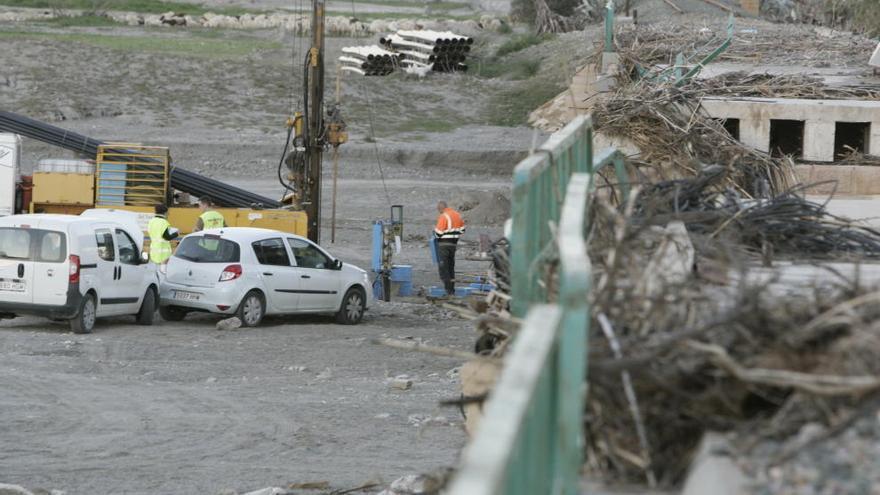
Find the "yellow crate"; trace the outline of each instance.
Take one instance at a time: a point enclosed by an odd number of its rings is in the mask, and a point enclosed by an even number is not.
[[[29,207],[29,213],[49,213],[56,214],[79,215],[86,210],[92,208],[92,205],[80,204],[81,205],[69,204],[36,203],[32,202]]]
[[[305,212],[273,209],[263,210],[228,208],[216,208],[216,211],[223,215],[228,226],[237,227],[253,227],[277,230],[303,236],[307,235],[307,217]],[[171,224],[183,233],[191,233],[201,212],[198,208],[191,208],[171,207],[169,211],[168,219]]]
[[[87,205],[91,206],[94,202],[94,174],[88,174],[46,172],[34,172],[33,177],[33,203],[44,204],[69,205]]]
[[[303,236],[307,236],[307,216],[305,212],[274,209],[262,210],[230,208],[217,208],[216,210],[224,216],[228,226],[239,227],[254,227],[272,229]],[[201,212],[197,207],[170,207],[168,214],[169,223],[180,231],[181,235],[191,233]],[[123,207],[97,206],[101,208],[111,208],[148,214],[151,218],[154,209],[150,207],[128,206]],[[146,229],[145,221],[142,228]],[[147,215],[143,216],[147,220]]]

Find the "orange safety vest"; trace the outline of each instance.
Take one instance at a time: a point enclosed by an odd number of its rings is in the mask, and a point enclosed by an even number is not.
[[[438,217],[436,225],[434,230],[435,236],[440,242],[447,241],[451,241],[456,242],[465,231],[465,224],[460,214],[456,211],[450,208],[446,208]]]

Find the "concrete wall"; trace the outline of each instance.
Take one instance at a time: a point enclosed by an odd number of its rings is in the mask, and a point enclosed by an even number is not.
[[[880,195],[880,167],[872,166],[830,165],[795,165],[795,173],[800,183],[809,184],[824,183],[810,188],[808,193],[824,195],[835,193],[835,197],[846,196],[869,196]]]
[[[717,97],[703,99],[702,108],[711,116],[717,118],[734,118],[740,121],[740,141],[760,151],[768,152],[770,144],[770,119],[798,120],[805,121],[803,159],[807,161],[832,162],[834,158],[835,122],[871,122],[871,128],[868,146],[868,154],[880,156],[880,101],[844,100],[818,100],[763,98],[744,98],[736,99]]]

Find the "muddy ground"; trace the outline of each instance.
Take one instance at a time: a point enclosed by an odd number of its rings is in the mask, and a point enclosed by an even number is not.
[[[474,342],[470,323],[425,304],[378,304],[360,327],[342,327],[322,319],[273,319],[260,329],[218,332],[211,317],[144,328],[123,320],[104,322],[93,336],[75,336],[62,325],[31,318],[0,322],[0,482],[86,493],[216,493],[228,489],[242,491],[291,482],[329,480],[335,488],[348,488],[378,477],[384,480],[454,464],[465,439],[457,411],[437,408],[438,399],[457,396],[458,384],[449,374],[459,361],[392,350],[368,343],[377,336],[407,337],[465,350]],[[276,176],[285,134],[284,121],[299,104],[305,41],[278,30],[225,30],[87,25],[63,26],[58,23],[0,23],[0,109],[22,113],[95,138],[169,146],[176,164],[275,198],[283,193]],[[463,213],[469,225],[457,266],[462,277],[485,274],[486,263],[465,260],[482,232],[498,239],[507,213],[512,168],[544,136],[524,126],[529,112],[561,91],[601,38],[599,25],[585,31],[544,38],[502,55],[498,51],[526,31],[516,26],[513,33],[477,32],[467,74],[435,75],[421,80],[397,74],[383,78],[344,77],[339,98],[352,139],[341,149],[337,243],[329,244],[330,188],[325,180],[323,244],[345,261],[369,267],[371,223],[388,215],[390,204],[405,205],[404,250],[394,261],[414,265],[415,286],[437,285],[436,268],[430,264],[426,242],[439,198],[474,208]],[[342,46],[370,44],[376,39],[328,38],[328,100],[335,99],[335,60]],[[40,158],[69,156],[64,152],[26,139],[22,166],[27,174]],[[671,10],[652,0],[639,11],[644,23],[670,16]],[[391,391],[385,377],[408,373],[416,382],[411,392]],[[273,8],[282,2],[234,1],[213,3]],[[447,417],[429,426],[414,426],[427,416]],[[688,0],[695,12],[708,10],[703,2]],[[704,21],[716,27],[724,15]],[[329,154],[324,179],[331,178]]]
[[[458,396],[457,360],[393,350],[369,343],[376,337],[408,338],[464,350],[473,346],[473,330],[468,322],[427,304],[378,303],[361,326],[343,327],[321,318],[272,319],[259,329],[219,332],[210,316],[140,328],[127,319],[104,321],[91,336],[72,335],[63,324],[30,317],[0,323],[0,482],[63,490],[68,494],[129,493],[133,494],[242,492],[295,482],[328,480],[335,490],[453,465],[466,439],[458,410],[438,408],[438,400]],[[292,68],[290,47],[296,44],[299,60],[304,45],[285,33],[270,30],[249,32],[108,27],[60,27],[49,24],[0,24],[0,107],[102,139],[170,145],[174,163],[277,199],[283,191],[276,178],[288,113],[297,103],[299,68]],[[406,221],[403,251],[394,261],[414,265],[415,286],[437,285],[436,267],[431,265],[426,240],[435,217],[434,205],[439,198],[462,204],[488,202],[491,208],[475,209],[458,264],[461,277],[486,273],[486,263],[464,261],[482,232],[497,238],[507,212],[511,169],[534,140],[531,129],[493,124],[492,88],[511,88],[519,82],[456,75],[419,81],[402,78],[343,80],[342,102],[352,139],[341,151],[337,242],[329,243],[330,189],[325,187],[323,244],[345,261],[369,267],[372,221],[387,217],[390,204],[404,204]],[[64,152],[27,139],[24,144],[23,173],[31,172],[40,158],[70,156]],[[391,390],[386,378],[406,373],[416,382],[410,391]],[[328,52],[365,40],[330,38]]]
[[[437,408],[438,400],[457,395],[456,360],[398,351],[369,343],[380,336],[409,338],[461,349],[470,346],[471,334],[466,323],[430,306],[397,304],[375,307],[360,326],[339,326],[324,318],[271,318],[261,328],[223,332],[214,329],[214,318],[203,316],[181,323],[161,323],[151,327],[134,326],[128,318],[101,322],[93,335],[71,335],[64,324],[29,318],[0,322],[0,479],[21,485],[65,490],[67,494],[125,493],[130,494],[187,493],[215,494],[228,489],[244,492],[268,486],[307,481],[329,480],[333,488],[350,488],[371,480],[392,481],[396,476],[453,464],[464,439],[458,410]],[[386,378],[406,373],[416,382],[410,391],[392,390]]]

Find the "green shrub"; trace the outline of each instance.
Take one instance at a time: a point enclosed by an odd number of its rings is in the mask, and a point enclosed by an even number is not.
[[[536,45],[553,38],[553,34],[546,34],[538,35],[531,33],[515,36],[504,43],[496,50],[495,56],[499,58],[525,49],[532,46]]]
[[[489,123],[493,125],[514,127],[527,124],[528,116],[531,112],[559,94],[565,87],[561,85],[542,80],[536,80],[518,86],[512,89],[500,92],[492,98],[489,116]]]
[[[533,0],[513,0],[511,6],[511,18],[515,21],[534,24],[536,13]],[[580,4],[582,0],[547,0],[548,7],[555,13],[565,16],[571,16]]]
[[[485,78],[504,78],[512,80],[521,80],[530,78],[538,74],[541,66],[541,61],[536,59],[519,60],[508,62],[501,62],[495,58],[478,64],[472,64],[475,74],[480,77]]]

